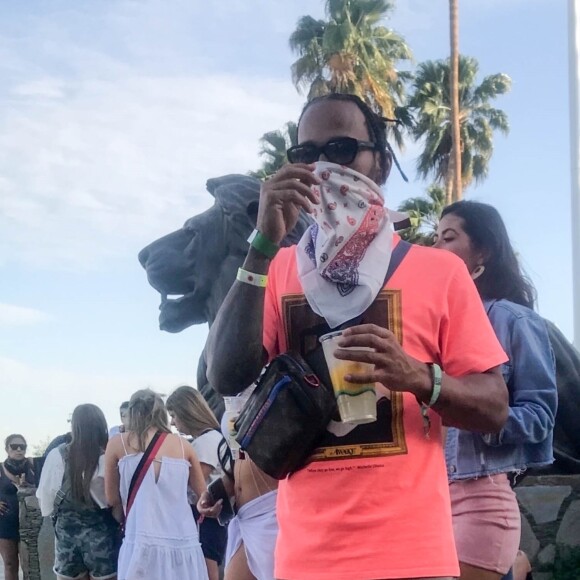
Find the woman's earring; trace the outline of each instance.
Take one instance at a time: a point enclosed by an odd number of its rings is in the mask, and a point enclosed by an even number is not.
[[[477,265],[471,273],[471,276],[472,280],[476,280],[478,278],[483,274],[485,270],[485,266],[483,265]]]

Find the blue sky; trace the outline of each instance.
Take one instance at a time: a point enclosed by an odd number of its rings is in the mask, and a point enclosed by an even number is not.
[[[181,383],[195,384],[196,364],[208,330],[197,326],[177,335],[161,333],[157,325],[158,295],[148,284],[136,257],[141,248],[212,204],[204,186],[207,178],[258,167],[258,137],[298,117],[303,100],[291,84],[289,68],[293,58],[287,40],[300,15],[322,16],[323,2],[311,0],[229,0],[223,3],[194,0],[32,0],[0,3],[0,388],[0,438],[17,430],[34,443],[67,430],[66,419],[76,404],[89,401],[101,405],[111,423],[116,422],[118,405],[139,387],[150,386],[166,394]],[[513,91],[496,102],[510,116],[510,136],[497,136],[489,178],[482,186],[468,190],[467,197],[494,204],[501,212],[524,265],[539,290],[539,313],[556,322],[571,338],[572,316],[566,1],[562,0],[490,0],[460,3],[461,52],[479,59],[481,76],[503,71],[513,77]],[[406,37],[418,61],[446,57],[449,46],[446,0],[401,0],[388,24]],[[390,207],[425,190],[427,184],[413,178],[417,147],[410,144],[401,161],[412,182],[407,186],[394,173],[386,189]]]

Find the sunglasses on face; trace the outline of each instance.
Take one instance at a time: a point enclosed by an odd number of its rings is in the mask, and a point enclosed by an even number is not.
[[[27,447],[27,445],[25,444],[18,444],[12,443],[8,445],[12,451],[26,451]]]
[[[310,164],[318,161],[322,153],[329,162],[343,165],[347,165],[353,162],[360,150],[376,150],[376,144],[368,141],[360,141],[351,137],[339,137],[330,140],[322,146],[318,146],[311,142],[307,142],[293,147],[287,150],[287,157],[290,163],[301,163]]]

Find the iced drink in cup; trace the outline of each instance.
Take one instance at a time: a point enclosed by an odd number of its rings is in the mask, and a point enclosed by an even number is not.
[[[344,376],[364,374],[374,371],[374,364],[336,359],[334,353],[339,348],[337,344],[342,335],[342,331],[336,331],[324,335],[320,338],[336,398],[339,411],[342,422],[353,424],[362,424],[376,421],[376,407],[375,384],[356,384],[347,382]],[[373,349],[365,347],[352,347],[344,350],[363,351],[373,351]]]

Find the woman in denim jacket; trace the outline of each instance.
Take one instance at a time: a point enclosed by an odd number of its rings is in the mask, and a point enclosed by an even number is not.
[[[554,358],[543,319],[533,311],[535,289],[522,273],[502,219],[496,209],[489,205],[471,201],[461,201],[444,208],[437,232],[435,246],[453,252],[464,261],[474,280],[496,334],[509,359],[503,367],[503,375],[509,390],[510,403],[509,418],[500,433],[491,435],[450,428],[447,435],[446,454],[455,535],[462,580],[495,580],[507,573],[515,560],[520,540],[520,515],[516,497],[510,486],[508,475],[520,473],[529,467],[548,466],[553,460],[552,445],[557,396]]]

